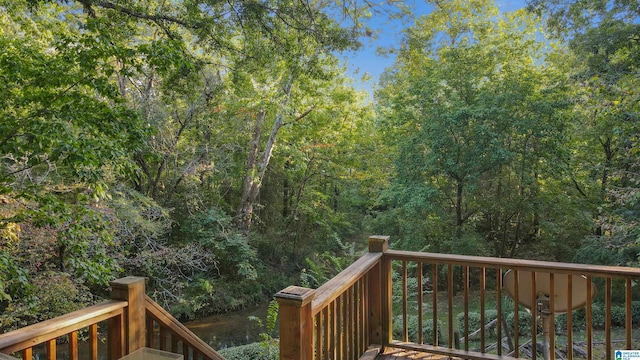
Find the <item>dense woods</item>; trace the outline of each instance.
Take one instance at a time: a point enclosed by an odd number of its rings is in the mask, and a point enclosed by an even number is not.
[[[366,234],[392,235],[392,247],[411,250],[633,266],[638,266],[640,203],[640,92],[640,5],[633,1],[533,1],[515,12],[501,12],[491,0],[434,1],[431,14],[413,19],[403,6],[365,2],[208,1],[1,0],[0,7],[0,328],[6,330],[67,312],[103,296],[111,280],[124,275],[147,276],[152,297],[184,320],[265,301],[290,282],[316,286],[351,261],[364,245]],[[339,54],[357,49],[373,31],[366,26],[370,16],[409,17],[402,41],[389,50],[397,60],[382,76],[373,97],[355,89]]]

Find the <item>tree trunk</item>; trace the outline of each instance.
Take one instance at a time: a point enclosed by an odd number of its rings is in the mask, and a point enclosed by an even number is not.
[[[283,205],[282,214],[282,218],[285,219],[288,217],[289,213],[290,191],[289,179],[288,178],[286,173],[287,173],[290,166],[290,162],[287,160],[284,165],[285,175],[284,174],[283,187],[283,192],[282,207]]]
[[[462,207],[463,201],[463,193],[464,185],[462,181],[457,181],[456,202],[456,237],[459,241],[462,236],[462,226],[464,221],[462,213],[463,211]]]
[[[253,218],[253,208],[260,192],[261,186],[276,143],[278,133],[284,124],[284,110],[290,97],[294,76],[291,74],[284,89],[285,96],[281,103],[280,110],[277,115],[266,143],[259,162],[258,163],[259,145],[264,121],[266,117],[266,112],[262,111],[258,115],[249,153],[247,167],[239,204],[237,210],[237,224],[240,229],[247,232],[251,227]]]
[[[250,228],[253,211],[253,203],[250,203],[251,193],[256,183],[256,165],[259,152],[260,139],[264,120],[266,116],[266,112],[262,111],[257,116],[256,121],[248,155],[247,167],[245,171],[245,176],[239,204],[237,210],[237,214],[238,224],[242,230],[247,230]]]

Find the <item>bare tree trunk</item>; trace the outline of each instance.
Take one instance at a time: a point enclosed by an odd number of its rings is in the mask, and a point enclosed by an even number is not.
[[[243,230],[248,230],[251,224],[251,219],[253,211],[253,205],[249,200],[251,196],[251,193],[256,183],[256,165],[259,153],[260,139],[264,122],[266,116],[266,112],[262,111],[257,116],[256,122],[252,139],[250,145],[248,156],[247,166],[245,172],[245,176],[239,204],[237,209],[238,223]]]
[[[464,185],[462,181],[457,181],[456,188],[456,239],[459,240],[462,238],[462,226],[464,222],[462,212],[463,214],[462,204],[463,206],[463,195]]]
[[[294,78],[292,73],[284,89],[285,96],[281,103],[280,111],[277,115],[266,143],[259,162],[258,163],[259,148],[259,144],[264,121],[266,117],[266,112],[260,112],[256,123],[249,153],[247,167],[239,204],[237,210],[237,223],[241,230],[248,231],[251,226],[253,218],[253,208],[259,195],[262,183],[276,143],[278,133],[284,124],[284,109],[288,103]]]

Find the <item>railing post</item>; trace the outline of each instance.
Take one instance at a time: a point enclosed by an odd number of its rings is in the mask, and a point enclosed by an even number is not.
[[[275,295],[279,305],[280,327],[280,343],[279,347],[281,360],[312,360],[314,355],[313,342],[313,333],[314,327],[311,303],[315,295],[315,290],[296,286],[290,286]]]
[[[388,250],[389,242],[389,236],[374,235],[369,237],[369,253],[383,252],[383,253],[387,251]]]
[[[126,309],[123,323],[119,329],[113,329],[114,338],[118,337],[115,332],[124,330],[124,334],[120,334],[120,338],[124,340],[118,341],[122,349],[114,349],[114,352],[125,352],[121,356],[132,352],[145,346],[146,328],[145,313],[145,278],[129,276],[111,282],[112,291],[111,298],[115,300],[129,301]],[[118,344],[110,342],[118,340],[111,339],[112,331],[110,322],[109,331],[110,344],[118,346]],[[112,324],[118,328],[117,320]]]
[[[371,345],[375,344],[383,346],[387,346],[391,341],[392,335],[391,323],[390,318],[392,313],[391,282],[391,270],[383,255],[380,262],[373,267],[370,271],[369,288],[369,307],[370,339]],[[369,253],[387,252],[389,244],[389,236],[374,235],[369,237]]]

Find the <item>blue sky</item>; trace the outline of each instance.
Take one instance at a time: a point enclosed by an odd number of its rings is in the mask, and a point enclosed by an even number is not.
[[[364,39],[362,48],[356,52],[352,52],[342,55],[343,60],[346,62],[349,75],[354,79],[354,84],[357,89],[365,89],[371,93],[377,84],[380,76],[386,68],[392,66],[395,60],[393,56],[389,55],[387,56],[378,54],[378,48],[392,46],[400,43],[402,36],[402,30],[413,23],[413,20],[409,19],[404,20],[405,24],[400,20],[395,20],[389,21],[384,15],[378,16],[374,15],[370,20],[369,25],[378,35],[371,39]],[[423,0],[409,0],[405,3],[412,8],[414,17],[430,13],[432,6]],[[506,12],[516,10],[525,6],[525,0],[495,0],[501,12]],[[367,81],[363,81],[362,76],[366,73],[372,78]]]

